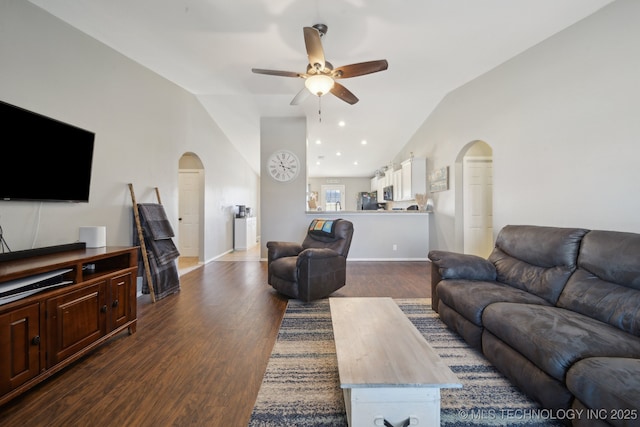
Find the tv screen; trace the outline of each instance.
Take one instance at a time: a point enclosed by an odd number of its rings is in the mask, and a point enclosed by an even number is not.
[[[0,122],[2,126],[0,133],[0,144],[4,151],[3,160],[0,164],[0,200],[88,202],[90,185],[95,134],[91,132],[24,109],[4,102],[0,101]]]

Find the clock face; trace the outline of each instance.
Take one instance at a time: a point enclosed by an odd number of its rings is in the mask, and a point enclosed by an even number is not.
[[[269,158],[267,166],[270,176],[274,179],[281,182],[290,181],[296,178],[300,169],[300,163],[298,157],[292,152],[285,150],[280,150],[273,153]]]

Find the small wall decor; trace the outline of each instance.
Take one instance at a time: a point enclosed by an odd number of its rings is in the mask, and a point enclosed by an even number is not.
[[[316,191],[312,191],[308,193],[308,200],[307,202],[309,211],[310,210],[317,210],[318,208],[318,204],[317,206],[318,200],[318,192]]]
[[[429,182],[430,192],[444,191],[449,189],[449,182],[448,178],[449,174],[449,167],[447,166],[432,171],[429,175]]]
[[[423,211],[424,211],[427,203],[428,198],[426,194],[416,193],[415,195],[415,199],[418,206],[418,210]]]

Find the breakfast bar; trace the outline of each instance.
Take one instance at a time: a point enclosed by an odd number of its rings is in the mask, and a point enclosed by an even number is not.
[[[340,218],[346,219],[352,222],[355,230],[349,256],[349,261],[383,261],[387,260],[400,261],[426,261],[429,250],[429,244],[430,212],[405,210],[365,211],[307,211],[306,215],[309,223],[315,218],[335,219]]]

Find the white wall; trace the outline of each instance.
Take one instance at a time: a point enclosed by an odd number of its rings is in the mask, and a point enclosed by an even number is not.
[[[523,223],[621,230],[639,232],[640,172],[635,160],[640,156],[639,84],[640,66],[640,1],[619,0],[448,95],[418,130],[394,161],[406,159],[410,152],[428,159],[428,170],[454,164],[460,151],[474,140],[483,140],[492,147],[494,156],[494,227],[496,231],[507,224]],[[194,96],[23,0],[0,1],[0,99],[96,132],[96,147],[91,196],[88,204],[44,204],[0,201],[0,224],[13,251],[77,241],[79,225],[106,225],[108,245],[131,244],[131,202],[126,184],[133,181],[139,201],[153,200],[153,187],[158,186],[172,223],[177,231],[177,173],[179,157],[185,152],[194,152],[202,159],[205,170],[205,260],[232,249],[232,211],[234,204],[267,205],[270,200],[260,200],[258,178],[203,109]],[[430,248],[455,249],[455,182],[451,190],[434,194],[436,212],[430,219]],[[296,223],[307,224],[303,205],[296,215]],[[2,148],[8,153],[9,142],[2,141]]]
[[[640,42],[640,2],[633,0],[618,0],[591,16],[543,42],[449,94],[418,130],[396,159],[405,158],[412,150],[416,156],[428,158],[428,169],[454,165],[458,155],[466,145],[476,140],[483,140],[492,147],[494,159],[494,231],[498,231],[507,224],[533,224],[640,232],[640,169],[637,162],[640,157]],[[434,249],[461,250],[455,244],[455,212],[462,207],[456,205],[455,182],[451,182],[449,191],[434,193],[435,213],[432,218],[430,247]],[[454,181],[457,175],[451,171],[450,175]]]
[[[259,220],[261,228],[261,258],[266,259],[267,255],[266,243],[270,241],[287,241],[301,243],[306,235],[306,228],[310,222],[305,216],[306,204],[306,151],[307,133],[305,117],[292,117],[288,118],[262,118],[260,123],[261,153],[261,168],[260,197],[261,203]],[[301,162],[301,168],[297,177],[291,181],[285,182],[276,181],[271,178],[266,166],[269,156],[274,152],[281,149],[288,150],[294,153]]]
[[[132,241],[132,205],[127,183],[133,182],[138,202],[155,202],[154,187],[158,187],[168,215],[177,234],[179,158],[186,152],[196,153],[203,162],[205,178],[204,259],[208,260],[233,248],[232,208],[237,204],[258,205],[258,178],[193,95],[55,18],[30,3],[20,0],[3,0],[0,4],[0,96],[2,100],[95,132],[96,136],[90,203],[71,204],[23,202],[0,202],[0,224],[11,250],[19,250],[75,242],[78,238],[78,227],[85,225],[107,225],[107,245],[130,245]],[[3,162],[8,161],[11,141],[2,136]],[[12,159],[23,162],[29,168],[28,159]]]

